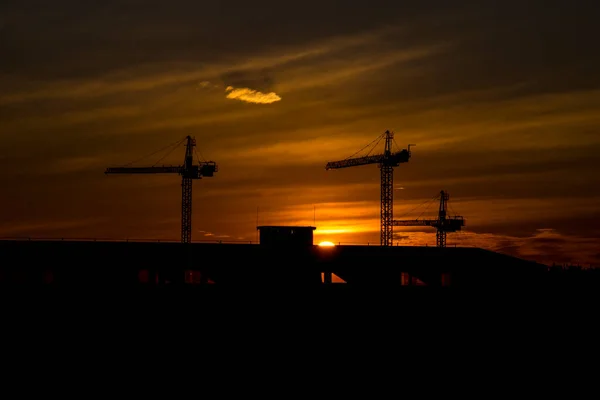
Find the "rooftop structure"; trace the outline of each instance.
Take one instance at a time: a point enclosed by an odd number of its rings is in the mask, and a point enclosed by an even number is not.
[[[317,228],[310,226],[258,226],[259,234],[259,240],[261,245],[274,246],[313,246],[313,232]]]

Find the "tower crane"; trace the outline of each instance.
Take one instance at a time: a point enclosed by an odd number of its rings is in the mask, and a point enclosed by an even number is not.
[[[133,167],[110,167],[105,170],[105,174],[153,174],[162,173],[179,174],[182,178],[181,231],[181,243],[190,243],[192,238],[192,181],[206,177],[213,177],[214,173],[218,171],[218,167],[214,161],[199,162],[196,166],[193,162],[196,143],[195,138],[191,136],[187,136],[176,144],[176,146],[180,145],[185,139],[186,147],[184,162],[182,165],[176,166],[165,165],[161,166]]]
[[[446,247],[446,236],[448,232],[453,232],[460,231],[465,224],[465,219],[461,216],[447,217],[447,210],[449,198],[449,194],[443,190],[439,193],[439,204],[438,219],[432,219],[400,220],[393,220],[393,226],[429,226],[437,228],[436,237],[436,247]]]
[[[385,137],[385,148],[383,153],[381,154],[358,157],[351,156],[343,160],[339,161],[330,162],[326,164],[326,170],[344,168],[372,164],[378,164],[381,175],[381,199],[380,214],[381,226],[380,243],[383,247],[392,245],[393,235],[393,174],[394,168],[409,161],[411,154],[410,147],[415,145],[408,144],[408,149],[404,149],[397,152],[392,152],[392,144],[394,141],[394,133],[387,129],[383,134],[379,135],[371,144],[375,142],[375,146]],[[370,145],[358,151],[360,152]]]

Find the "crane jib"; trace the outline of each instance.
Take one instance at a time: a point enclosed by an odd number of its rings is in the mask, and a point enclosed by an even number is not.
[[[169,173],[175,173],[179,174],[182,170],[183,166],[149,166],[147,167],[119,167],[107,168],[105,172],[107,174],[146,174]]]
[[[397,166],[401,163],[409,162],[410,154],[406,149],[401,151],[387,155],[383,154],[361,157],[331,162],[327,163],[326,168],[327,170],[331,169],[335,169],[372,164],[380,164],[392,166]]]

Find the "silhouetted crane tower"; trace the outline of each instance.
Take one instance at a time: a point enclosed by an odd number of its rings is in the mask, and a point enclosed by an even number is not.
[[[397,152],[392,152],[392,145],[394,142],[394,133],[387,130],[375,139],[375,140],[353,155],[341,161],[330,162],[326,164],[326,170],[344,168],[372,164],[378,164],[381,171],[381,203],[380,212],[381,226],[380,243],[383,247],[392,245],[393,239],[393,169],[401,163],[407,163],[411,156],[410,147],[415,145],[409,144],[408,149],[404,149]],[[352,158],[360,152],[375,143],[370,151],[385,137],[385,146],[384,153],[376,155],[370,155]]]
[[[214,161],[210,161],[200,162],[199,159],[197,165],[193,163],[196,143],[195,138],[187,136],[174,145],[170,152],[165,155],[163,159],[186,140],[186,146],[185,157],[183,165],[175,166],[167,166],[131,167],[127,166],[121,167],[113,167],[105,169],[105,174],[147,174],[168,173],[181,175],[182,179],[181,232],[181,243],[190,243],[192,239],[192,182],[203,177],[213,177],[214,173],[218,171],[218,167]]]
[[[436,247],[446,247],[446,237],[448,232],[453,232],[460,231],[465,224],[464,217],[456,215],[452,217],[447,217],[447,211],[449,198],[449,194],[443,190],[442,190],[438,196],[434,197],[436,200],[439,195],[439,204],[438,219],[425,219],[405,220],[393,220],[393,226],[429,226],[437,228],[436,237]]]

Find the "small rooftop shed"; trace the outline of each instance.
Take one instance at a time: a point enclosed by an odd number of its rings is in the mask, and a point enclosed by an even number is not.
[[[260,245],[275,246],[296,246],[313,246],[313,232],[317,228],[310,226],[258,226]]]

